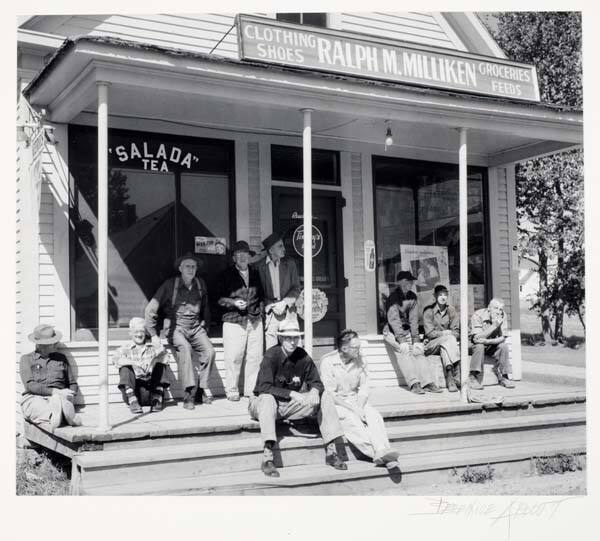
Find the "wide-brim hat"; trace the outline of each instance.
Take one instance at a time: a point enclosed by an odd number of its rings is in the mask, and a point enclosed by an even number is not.
[[[32,333],[28,335],[29,340],[37,344],[42,345],[47,345],[54,344],[60,341],[63,335],[58,331],[55,330],[53,326],[46,324],[42,324],[35,327]]]
[[[285,320],[280,323],[277,331],[277,335],[281,336],[298,337],[302,336],[304,333],[300,330],[297,322],[288,320]]]
[[[174,268],[178,271],[179,267],[183,261],[188,259],[193,260],[196,262],[198,269],[203,265],[203,262],[194,254],[190,252],[188,252],[183,255],[177,258],[174,262]]]
[[[414,281],[417,279],[413,276],[410,271],[401,271],[397,274],[396,279],[396,281],[399,281],[403,279]]]
[[[281,240],[282,240],[282,238],[280,234],[274,232],[263,240],[262,243],[264,247],[265,250],[269,250],[274,244]]]
[[[238,251],[242,251],[246,252],[251,256],[255,256],[256,254],[257,253],[250,249],[249,245],[246,241],[240,240],[242,241],[237,241],[231,248],[231,253],[233,254]]]

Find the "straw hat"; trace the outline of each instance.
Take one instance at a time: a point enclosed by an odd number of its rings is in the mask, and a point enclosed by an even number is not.
[[[297,322],[290,320],[286,319],[280,323],[278,328],[277,335],[281,336],[296,337],[301,337],[304,333],[300,331],[299,327]]]
[[[28,335],[29,340],[37,344],[44,345],[54,344],[60,341],[63,335],[58,331],[55,330],[53,326],[46,324],[42,324],[35,327],[32,333]]]

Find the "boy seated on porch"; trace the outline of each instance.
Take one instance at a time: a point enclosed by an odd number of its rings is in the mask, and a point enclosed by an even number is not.
[[[145,320],[140,317],[133,317],[129,324],[131,342],[115,350],[112,355],[112,362],[119,370],[119,382],[118,387],[122,393],[124,402],[128,405],[132,413],[138,414],[143,412],[141,405],[150,405],[150,411],[161,411],[163,403],[164,391],[171,384],[167,378],[165,368],[168,363],[167,350],[162,347],[159,351],[147,338],[145,328]]]

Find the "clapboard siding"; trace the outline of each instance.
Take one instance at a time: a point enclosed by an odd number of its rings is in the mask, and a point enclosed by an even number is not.
[[[249,221],[249,237],[248,241],[250,246],[260,248],[261,246],[261,215],[260,206],[261,202],[259,145],[256,141],[247,143],[248,177]]]
[[[433,16],[427,13],[378,13],[342,13],[341,20],[341,30],[357,32],[391,39],[455,49],[455,45],[451,39]]]
[[[497,176],[497,196],[495,208],[496,210],[495,215],[492,219],[496,222],[491,227],[495,227],[496,233],[497,245],[491,247],[497,254],[497,267],[494,271],[498,273],[499,277],[497,282],[500,286],[499,291],[494,291],[494,295],[502,298],[505,303],[505,312],[509,315],[508,320],[509,326],[512,326],[511,286],[511,272],[509,226],[507,184],[507,178],[504,170],[500,170]]]
[[[346,307],[346,311],[352,311],[354,320],[356,323],[356,331],[364,334],[367,330],[367,325],[366,304],[367,302],[363,247],[364,243],[364,217],[362,167],[362,155],[357,152],[353,152],[350,157],[350,161],[352,185],[352,207],[353,229],[353,240],[354,252],[353,256],[354,268],[352,288],[352,304]]]
[[[104,35],[166,47],[172,47],[196,52],[209,53],[222,38],[223,40],[214,53],[222,56],[237,57],[237,33],[235,27],[223,38],[234,23],[234,15],[216,14],[182,15],[153,14],[155,15],[77,15],[61,20],[57,25],[50,21],[44,22],[52,33],[66,36],[87,35]],[[45,20],[53,17],[44,17]]]

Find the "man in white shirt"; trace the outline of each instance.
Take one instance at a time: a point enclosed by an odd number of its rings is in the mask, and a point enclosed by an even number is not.
[[[321,359],[319,371],[325,390],[332,395],[346,439],[364,455],[374,460],[377,465],[384,465],[390,470],[398,467],[398,452],[391,450],[382,415],[368,403],[369,389],[369,380],[365,362],[360,353],[360,339],[355,331],[348,329],[341,332],[337,339],[337,349],[327,354]]]

